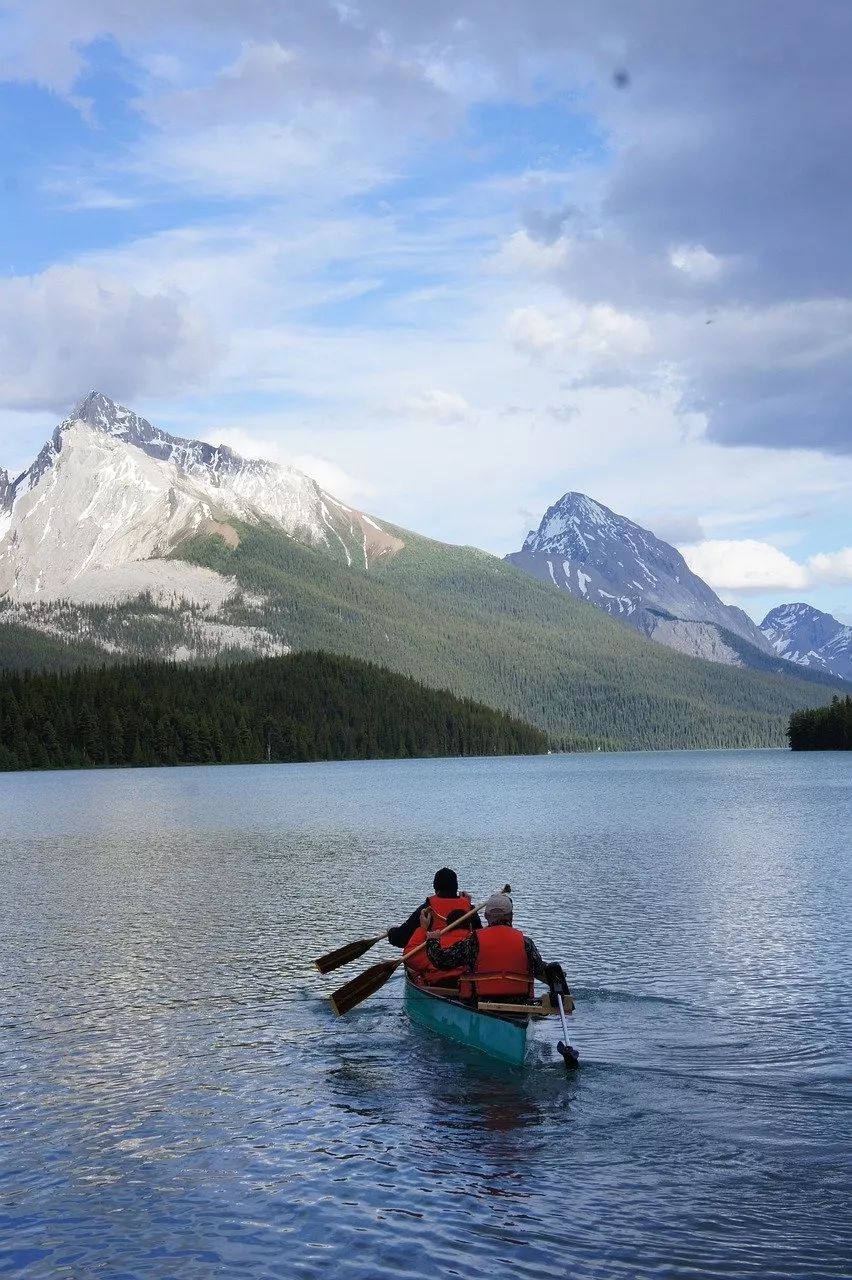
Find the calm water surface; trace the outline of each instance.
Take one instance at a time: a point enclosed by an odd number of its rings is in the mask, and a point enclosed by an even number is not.
[[[848,756],[771,753],[672,754],[164,770],[0,776],[0,1081],[0,1271],[36,1277],[397,1277],[843,1277],[852,1271],[850,1188],[852,997],[849,977],[851,772]],[[422,898],[435,867],[455,864],[478,899],[511,880],[519,924],[566,967],[578,1002],[571,1033],[584,1067],[570,1080],[555,1053],[556,1027],[538,1027],[525,1072],[497,1068],[408,1024],[396,980],[345,1020],[335,1020],[322,996],[359,967],[320,979],[310,959],[339,942],[397,921]],[[358,964],[392,953],[384,944]]]

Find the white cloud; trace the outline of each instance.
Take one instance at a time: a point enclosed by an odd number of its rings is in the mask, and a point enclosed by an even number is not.
[[[852,546],[833,552],[815,554],[805,563],[799,563],[771,543],[750,539],[711,539],[679,547],[691,569],[719,592],[746,593],[773,590],[800,590],[826,584],[852,584]]]
[[[707,281],[715,279],[723,269],[723,264],[721,259],[707,250],[703,245],[681,245],[673,248],[670,253],[670,260],[673,266],[695,281]]]
[[[644,320],[601,303],[590,307],[563,307],[558,311],[543,311],[537,306],[519,307],[509,315],[505,331],[514,348],[531,356],[553,355],[558,352],[573,359],[573,373],[579,381],[587,378],[594,384],[604,369],[622,369],[625,375],[634,358],[650,348],[650,333]]]
[[[339,498],[346,502],[363,506],[374,492],[371,486],[327,458],[314,453],[295,453],[272,434],[257,434],[238,426],[226,426],[216,430],[216,443],[227,444],[244,458],[263,458],[268,462],[278,462],[282,466],[296,467],[307,475],[335,498]]]
[[[476,415],[474,409],[461,394],[434,388],[390,402],[387,407],[391,413],[443,424],[449,424],[475,421]]]
[[[0,405],[17,409],[64,409],[77,394],[94,386],[124,399],[145,393],[167,394],[197,385],[209,375],[221,351],[201,311],[178,291],[141,292],[124,280],[77,267],[54,266],[36,276],[0,279]]]
[[[550,317],[533,305],[514,310],[506,322],[506,331],[510,340],[517,350],[532,355],[554,352],[564,347],[566,339],[565,331]]]
[[[769,543],[752,539],[736,540],[709,540],[699,543],[680,546],[680,550],[691,569],[717,591],[754,592],[772,589],[795,590],[806,588],[811,580],[808,570]]]
[[[821,580],[827,583],[838,584],[852,584],[852,547],[846,547],[832,553],[821,553],[812,557],[809,563],[814,574]]]
[[[567,258],[567,245],[565,240],[561,238],[553,242],[536,240],[524,230],[514,232],[504,239],[493,261],[495,271],[548,278],[552,277],[564,268]]]

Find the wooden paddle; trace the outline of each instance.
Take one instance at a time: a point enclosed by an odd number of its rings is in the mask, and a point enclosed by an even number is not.
[[[377,963],[332,993],[328,998],[336,1014],[342,1017],[381,988],[401,964],[425,949],[427,943],[423,942],[397,959]],[[439,936],[457,927],[479,912],[485,905],[484,901],[440,931]],[[501,892],[506,893],[512,892],[508,884]]]
[[[330,972],[360,957],[374,945],[386,937],[386,932],[370,937],[351,942],[316,959],[314,963],[321,974]]]

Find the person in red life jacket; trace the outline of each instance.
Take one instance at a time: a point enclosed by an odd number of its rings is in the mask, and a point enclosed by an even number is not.
[[[427,934],[432,922],[431,912],[424,908],[421,912],[421,921],[403,950],[403,958],[407,973],[418,985],[433,986],[457,990],[459,981],[467,971],[461,967],[449,970],[438,969],[431,963],[425,950],[411,956],[411,960],[406,960],[406,956],[427,939]],[[446,948],[465,939],[470,931],[469,922],[465,920],[458,928],[451,929],[439,939],[439,947]],[[457,909],[450,912],[447,922],[449,927],[464,915],[463,910]]]
[[[434,893],[412,913],[403,924],[388,929],[386,937],[391,944],[403,949],[421,923],[421,913],[425,910],[432,911],[431,927],[436,930],[444,928],[452,910],[460,910],[465,913],[471,909],[472,903],[468,895],[459,892],[456,872],[448,868],[443,868],[436,872],[433,882]],[[472,918],[472,928],[477,929],[482,928],[478,915]]]
[[[513,903],[509,894],[499,893],[489,899],[484,908],[487,928],[469,935],[448,947],[442,947],[434,931],[427,931],[426,956],[435,969],[443,971],[462,969],[464,976],[460,979],[459,992],[463,998],[522,1002],[533,995],[535,977],[550,984],[559,965],[545,965],[534,942],[513,926]]]

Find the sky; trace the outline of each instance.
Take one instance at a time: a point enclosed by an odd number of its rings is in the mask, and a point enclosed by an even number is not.
[[[778,602],[802,599],[852,622],[852,127],[852,6],[845,0],[535,0],[287,0],[0,0],[0,466],[22,471],[57,421],[93,387],[169,430],[300,466],[341,499],[429,536],[509,553],[566,490],[581,490],[679,546],[696,572],[757,619]]]

